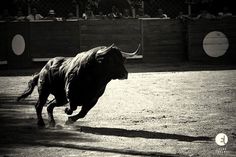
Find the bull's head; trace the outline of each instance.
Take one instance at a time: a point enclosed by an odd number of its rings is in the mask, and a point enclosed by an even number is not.
[[[113,79],[127,79],[128,77],[128,73],[125,67],[124,68],[124,63],[127,57],[131,57],[137,54],[139,50],[140,46],[140,44],[137,49],[137,50],[131,53],[124,52],[112,44],[111,46],[107,47],[105,47],[97,51],[96,56],[96,60],[101,64],[108,74]]]

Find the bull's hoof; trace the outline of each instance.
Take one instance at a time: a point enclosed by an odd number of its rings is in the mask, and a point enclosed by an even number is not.
[[[71,109],[67,108],[65,108],[65,112],[67,115],[71,115],[73,112]]]
[[[45,124],[43,120],[38,120],[37,124],[39,128],[44,128],[45,126]]]
[[[19,102],[21,99],[21,97],[17,97],[16,102]]]
[[[66,120],[65,125],[70,125],[74,123],[75,121],[71,118],[69,117],[67,121]]]
[[[49,121],[49,127],[55,127],[55,121]]]

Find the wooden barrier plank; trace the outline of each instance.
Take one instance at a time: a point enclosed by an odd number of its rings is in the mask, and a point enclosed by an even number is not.
[[[45,22],[34,22],[30,23],[31,37],[31,49],[32,57],[35,58],[39,58],[43,56],[47,58],[58,56],[72,56],[76,55],[76,52],[79,48],[79,41],[80,36],[79,31],[79,26],[78,22],[74,21],[68,22],[56,22],[52,21],[48,22],[49,21]]]
[[[162,33],[157,34],[153,33],[154,34],[150,33],[148,36],[144,36],[143,39],[148,40],[146,41],[155,39],[158,40],[164,40],[168,38],[170,38],[178,40],[182,38],[183,36],[183,34],[181,33],[164,33],[166,34]]]
[[[136,19],[134,20],[96,20],[80,21],[80,38],[81,50],[84,51],[96,46],[104,45],[107,46],[112,44],[113,43],[120,48],[125,51],[134,51],[138,45],[141,41],[140,26],[140,21]]]
[[[183,47],[178,46],[174,46],[170,47],[169,46],[167,47],[165,46],[161,47],[159,46],[158,48],[156,47],[151,48],[147,50],[147,49],[144,48],[145,54],[149,54],[148,55],[150,54],[157,54],[158,51],[158,56],[164,53],[164,54],[168,56],[169,55],[173,54],[177,54],[181,55],[183,53],[182,51]],[[148,56],[146,55],[144,55],[146,56]]]
[[[46,61],[50,58],[57,56],[74,56],[81,51],[85,51],[91,48],[102,45],[107,46],[114,44],[124,51],[134,51],[141,42],[141,50],[140,54],[144,56],[144,62],[149,62],[168,63],[186,61],[187,56],[192,61],[196,61],[215,62],[215,60],[223,62],[235,62],[236,36],[236,21],[235,17],[230,19],[210,20],[202,20],[190,21],[186,30],[186,25],[178,20],[169,19],[169,20],[152,19],[130,20],[84,20],[65,22],[52,22],[47,21],[18,23],[13,22],[8,24],[4,23],[0,23],[0,34],[2,37],[5,35],[8,40],[4,40],[5,38],[1,38],[1,43],[7,43],[0,45],[0,64],[6,64],[5,58],[6,60],[7,58],[10,64],[16,66],[19,62],[31,59],[36,62]],[[23,56],[14,56],[11,47],[12,37],[17,33],[24,34],[27,49]],[[229,46],[225,55],[221,57],[215,58],[210,57],[204,51],[223,51],[227,45],[224,35],[227,37]],[[225,34],[222,36],[209,36],[207,42],[203,42],[210,31],[218,31]],[[207,48],[203,49],[203,44]],[[6,27],[8,31],[5,31]]]
[[[177,20],[169,20],[153,19],[149,19],[147,20],[143,19],[141,24],[142,28],[142,39],[143,43],[144,61],[147,62],[156,62],[165,63],[178,62],[182,61],[186,58],[185,45],[185,40],[186,42],[185,35],[184,25],[179,21]]]
[[[80,39],[84,41],[99,40],[107,40],[112,39],[116,40],[115,39],[123,41],[139,40],[141,39],[137,38],[137,34],[132,34],[128,35],[118,34],[102,35],[96,34],[82,34],[83,36],[82,35]],[[108,37],[110,38],[104,38],[104,36]]]
[[[0,44],[1,42],[0,47],[0,62],[1,60],[0,64],[2,65],[7,64],[7,48],[8,50],[7,43],[7,39],[6,41],[7,37],[7,35],[6,28],[7,30],[6,23],[4,22],[0,22]]]
[[[179,60],[183,60],[184,59],[183,56],[178,55],[174,55],[166,56],[168,55],[163,56],[159,56],[157,59],[155,53],[154,55],[150,55],[145,57],[145,60],[147,60],[152,63],[163,64],[167,64],[172,63],[179,62]]]
[[[159,40],[158,38],[158,40],[154,38],[146,38],[144,39],[147,44],[148,42],[151,47],[151,45],[154,46],[163,46],[167,45],[165,46],[172,45],[179,45],[183,43],[182,39],[167,39],[169,40],[165,39],[166,40],[162,39],[164,40]],[[158,42],[153,42],[153,40],[157,41]]]

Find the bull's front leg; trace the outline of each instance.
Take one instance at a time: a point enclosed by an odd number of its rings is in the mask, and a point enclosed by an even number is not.
[[[65,124],[67,125],[72,124],[78,120],[78,119],[83,118],[86,116],[89,111],[90,110],[91,110],[96,103],[95,101],[95,103],[87,104],[83,105],[80,112],[77,114],[73,116],[68,117],[68,119]]]
[[[77,105],[73,103],[70,102],[69,105],[70,106],[65,108],[65,112],[67,115],[71,115],[73,112],[74,111],[77,109]]]
[[[73,112],[73,111],[77,109],[77,105],[78,104],[74,103],[72,93],[70,89],[71,89],[73,85],[72,85],[74,81],[73,80],[74,76],[75,78],[75,73],[72,72],[68,74],[68,79],[66,81],[65,85],[66,97],[69,103],[69,107],[65,108],[65,112],[67,115],[71,115]]]

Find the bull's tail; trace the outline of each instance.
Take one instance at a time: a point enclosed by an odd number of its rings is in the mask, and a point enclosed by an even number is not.
[[[21,101],[20,100],[25,98],[30,95],[33,91],[35,87],[37,84],[39,78],[39,74],[36,74],[33,78],[33,79],[28,82],[28,86],[26,90],[20,95],[22,96],[17,97],[17,101]]]

